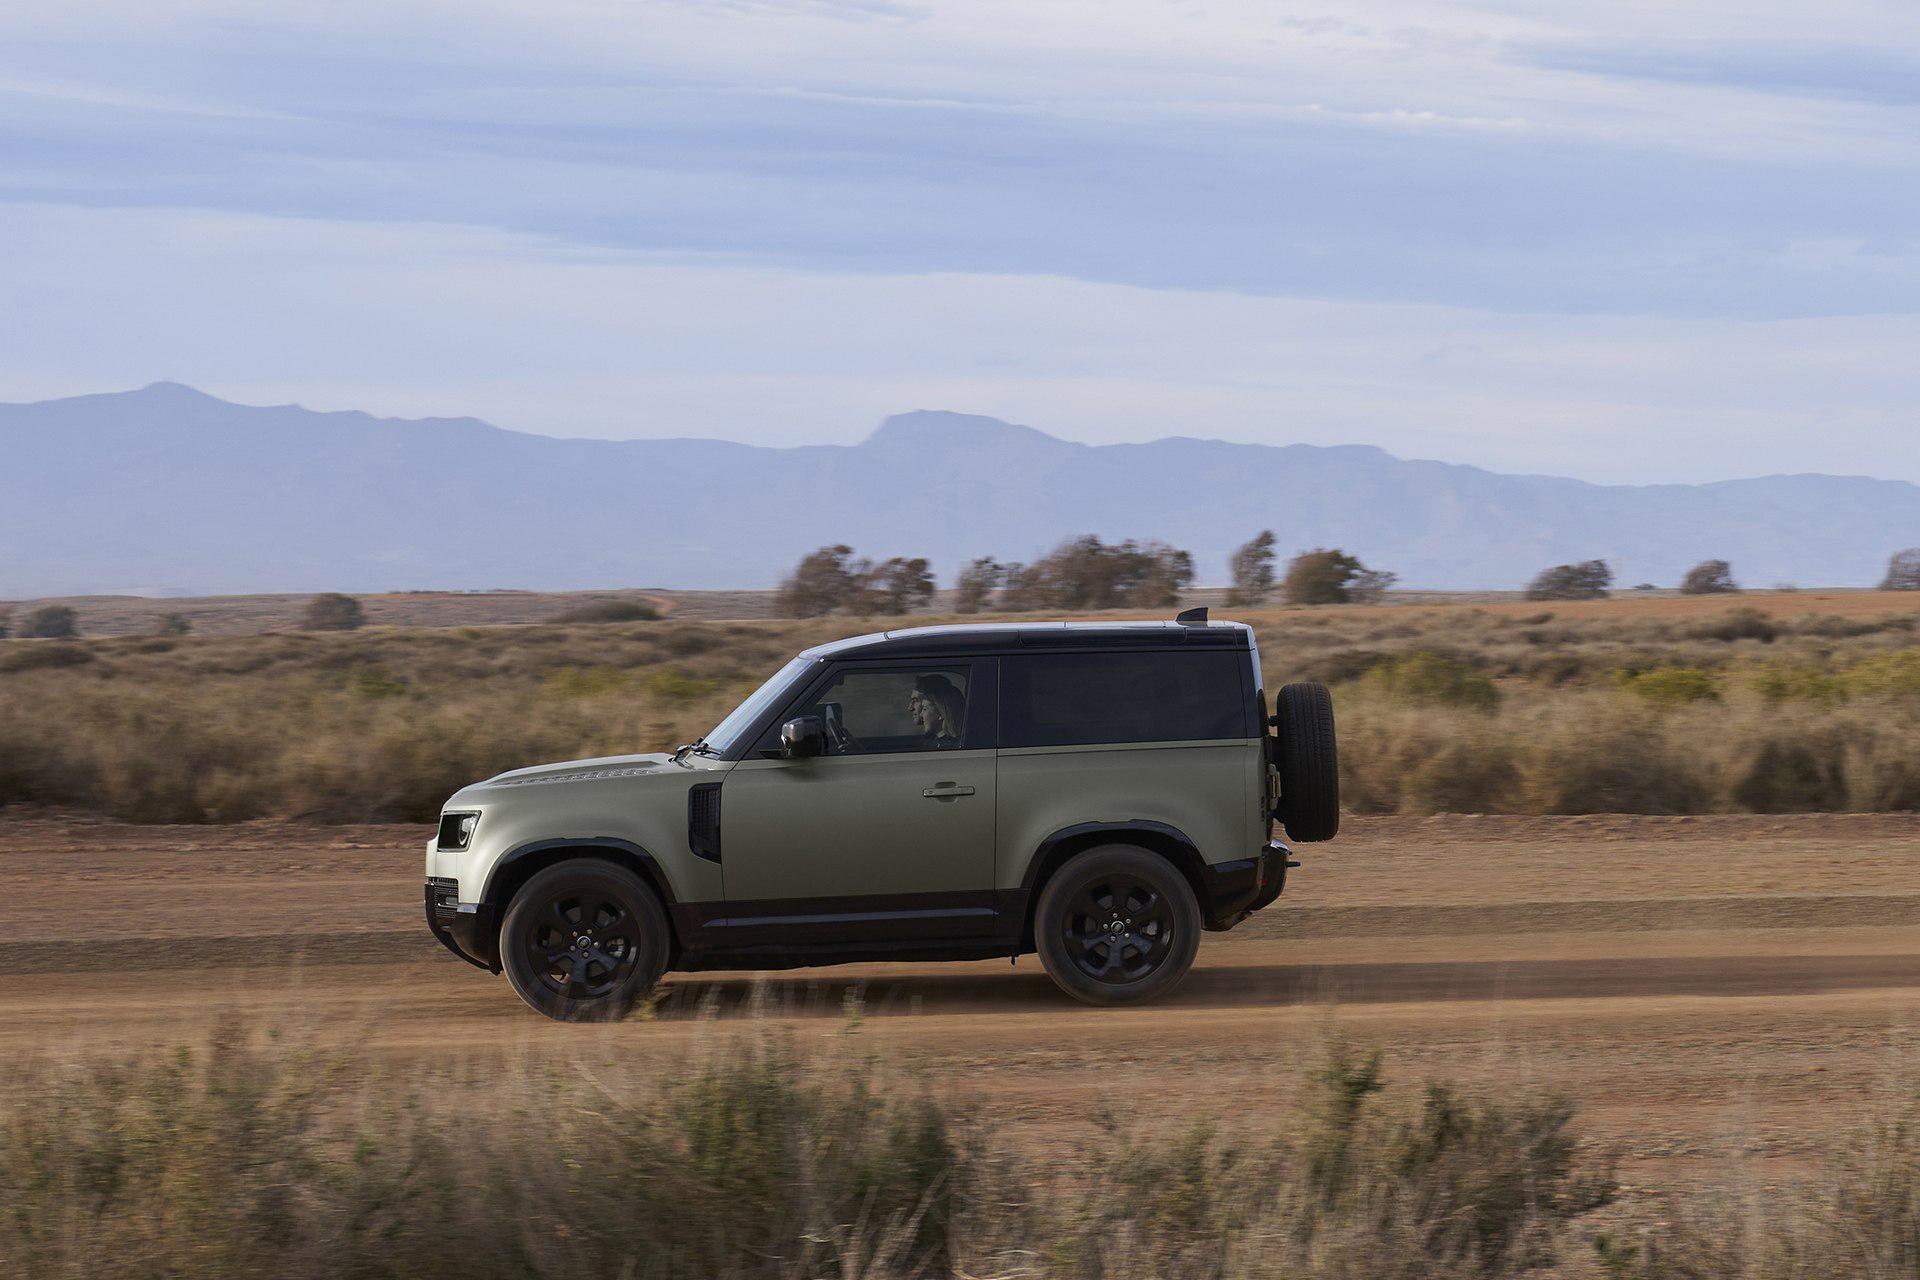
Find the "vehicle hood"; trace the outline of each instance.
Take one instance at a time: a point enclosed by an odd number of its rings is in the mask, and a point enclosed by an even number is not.
[[[685,767],[675,763],[670,756],[660,753],[650,753],[575,760],[543,764],[504,772],[477,785],[483,788],[508,787],[533,784],[585,782],[615,778],[629,778],[661,773],[681,773]]]

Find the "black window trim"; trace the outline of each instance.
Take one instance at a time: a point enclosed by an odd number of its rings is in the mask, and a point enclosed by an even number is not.
[[[930,653],[899,657],[861,658],[856,652],[843,659],[826,659],[820,671],[800,685],[798,692],[783,703],[742,758],[749,759],[780,758],[779,728],[836,677],[850,672],[951,667],[967,667],[967,741],[959,748],[943,751],[862,753],[858,756],[834,756],[825,758],[845,759],[901,755],[947,755],[952,750],[992,750],[998,747],[999,705],[999,656],[968,653],[948,655]]]

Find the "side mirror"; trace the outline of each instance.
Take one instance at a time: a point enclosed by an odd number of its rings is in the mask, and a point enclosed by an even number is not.
[[[824,725],[820,716],[802,715],[786,721],[780,728],[781,753],[785,758],[794,759],[817,757],[826,753],[826,742]]]

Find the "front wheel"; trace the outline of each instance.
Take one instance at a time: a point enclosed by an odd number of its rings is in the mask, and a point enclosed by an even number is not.
[[[666,967],[670,947],[668,919],[655,893],[635,872],[600,859],[582,858],[559,863],[536,874],[516,893],[502,926],[500,944],[502,967],[515,992],[536,1011],[560,1021],[612,1020],[624,1015],[651,990]]]
[[[1035,916],[1035,946],[1050,977],[1064,992],[1088,1004],[1112,1005],[1142,1002],[1167,993],[1184,977],[1195,959],[1202,925],[1197,899],[1185,876],[1162,857],[1130,846],[1105,846],[1076,855],[1049,880],[1042,893]]]

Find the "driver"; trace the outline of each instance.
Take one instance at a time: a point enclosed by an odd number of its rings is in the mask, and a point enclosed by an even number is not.
[[[916,677],[907,705],[908,714],[921,729],[928,746],[934,749],[950,749],[960,747],[964,731],[965,697],[944,675],[935,673]]]

